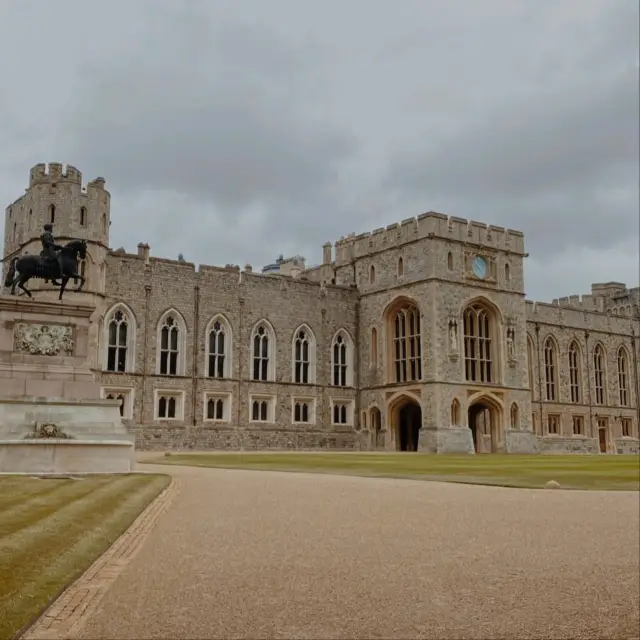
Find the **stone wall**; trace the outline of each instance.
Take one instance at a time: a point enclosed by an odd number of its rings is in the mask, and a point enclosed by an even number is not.
[[[253,273],[251,268],[200,266],[151,256],[149,244],[139,243],[137,254],[109,250],[110,196],[101,177],[82,186],[82,175],[73,165],[37,164],[30,171],[28,191],[6,208],[4,257],[39,251],[41,228],[55,210],[54,230],[57,238],[80,237],[89,241],[90,260],[83,266],[89,279],[86,292],[68,294],[70,301],[96,306],[87,338],[94,344],[93,364],[99,375],[103,395],[122,399],[125,422],[135,431],[140,448],[302,449],[313,448],[394,449],[398,446],[400,408],[410,402],[420,407],[420,449],[428,451],[473,451],[469,410],[482,404],[492,415],[491,433],[476,433],[478,450],[525,452],[584,452],[601,450],[602,424],[606,424],[606,451],[638,452],[638,355],[640,351],[640,289],[613,282],[594,284],[590,295],[563,297],[551,304],[524,302],[524,238],[521,232],[431,212],[368,233],[347,235],[334,244],[324,243],[322,265],[302,271],[300,266],[275,275]],[[465,379],[464,309],[478,303],[490,317],[491,382]],[[411,308],[418,309],[420,321],[421,376],[415,380],[396,381],[394,370],[394,313]],[[163,321],[170,316],[179,328],[178,367],[175,375],[159,374],[159,331]],[[221,379],[208,375],[208,335],[215,321],[226,327],[229,367]],[[263,322],[275,350],[271,354],[268,380],[252,381],[251,347],[258,322]],[[127,324],[127,350],[124,370],[107,371],[110,320],[118,310]],[[293,360],[294,338],[302,328],[311,338],[311,377],[306,384],[294,382]],[[556,349],[557,396],[550,402],[540,390],[544,375],[544,340],[551,335]],[[348,378],[344,387],[332,384],[333,340],[340,332],[348,348]],[[579,403],[570,401],[568,347],[573,339],[580,347],[582,391]],[[597,343],[604,349],[606,398],[600,404],[594,394],[593,349]],[[621,406],[616,353],[623,344],[629,356],[628,401]],[[253,421],[250,403],[258,397],[268,402],[267,421]],[[161,397],[177,401],[174,417],[159,417]],[[294,405],[305,402],[309,411],[306,423],[294,420]],[[337,401],[348,408],[346,418],[335,423],[332,408]],[[210,401],[223,400],[222,418],[208,415]],[[36,280],[37,295],[48,300],[56,291]],[[477,276],[472,263],[480,256],[486,261],[486,275]],[[549,415],[558,417],[559,433],[548,434]],[[583,434],[573,434],[574,416],[583,417]],[[623,425],[630,425],[630,436],[623,434]]]

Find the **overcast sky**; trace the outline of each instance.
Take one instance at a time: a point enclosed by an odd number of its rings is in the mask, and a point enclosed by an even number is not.
[[[24,191],[32,164],[57,161],[76,165],[87,179],[104,175],[112,197],[111,247],[134,251],[138,241],[148,241],[154,255],[211,264],[251,263],[256,269],[282,255],[303,254],[310,265],[321,261],[321,244],[352,232],[362,232],[431,210],[522,230],[530,256],[526,262],[527,297],[540,300],[588,291],[592,282],[614,280],[639,285],[638,0],[396,0],[109,0],[3,0],[0,4],[0,192],[4,207]]]

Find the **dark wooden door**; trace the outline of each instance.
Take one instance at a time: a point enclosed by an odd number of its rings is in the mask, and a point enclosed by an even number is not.
[[[601,453],[606,453],[607,451],[607,435],[606,428],[600,428],[599,431],[599,448]]]

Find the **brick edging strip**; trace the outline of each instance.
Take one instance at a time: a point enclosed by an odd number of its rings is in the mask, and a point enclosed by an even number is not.
[[[137,553],[159,517],[168,507],[181,488],[182,481],[172,478],[171,482],[144,510],[127,530],[73,583],[66,589],[24,633],[19,636],[21,640],[64,640],[76,638],[78,633],[96,609],[101,599],[122,571]]]

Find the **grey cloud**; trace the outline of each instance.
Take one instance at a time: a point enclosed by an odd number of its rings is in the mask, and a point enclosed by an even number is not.
[[[156,30],[146,32],[136,46],[97,68],[94,62],[88,83],[84,84],[61,134],[72,157],[86,158],[99,148],[102,169],[120,189],[146,189],[173,188],[228,210],[261,205],[278,208],[318,197],[334,180],[339,162],[354,152],[354,139],[348,132],[323,120],[314,105],[322,75],[312,49],[305,52],[266,29],[234,22],[216,25],[204,14],[191,10],[167,17]]]
[[[197,2],[193,0],[113,0],[98,11],[78,0],[38,3],[32,0],[6,0],[0,30],[0,56],[13,62],[0,71],[2,86],[11,88],[10,99],[0,101],[0,189],[8,202],[23,192],[31,163],[55,160],[76,164],[88,178],[103,174],[112,193],[112,245],[133,249],[139,240],[151,242],[154,254],[216,264],[251,262],[257,268],[281,254],[301,253],[316,263],[322,242],[394,222],[430,209],[524,230],[531,257],[527,264],[527,290],[533,296],[546,298],[588,287],[593,273],[602,272],[602,279],[637,281],[638,185],[637,1],[586,0],[539,4],[524,0],[449,0],[405,0],[397,6],[379,1],[301,3],[294,0]],[[552,265],[558,265],[563,277],[550,278]],[[589,271],[571,266],[591,260]]]

